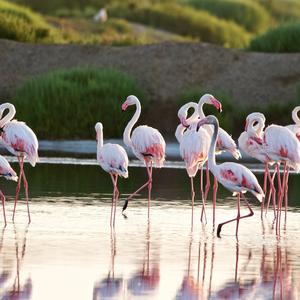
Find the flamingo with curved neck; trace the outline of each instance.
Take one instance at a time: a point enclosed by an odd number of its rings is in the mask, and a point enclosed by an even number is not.
[[[286,127],[294,133],[299,141],[300,143],[300,119],[298,115],[300,111],[300,106],[298,106],[294,108],[292,112],[292,118],[295,124],[290,125],[286,126]]]
[[[178,114],[180,121],[185,120],[185,127],[182,123],[178,125],[176,130],[175,135],[180,145],[180,154],[185,163],[186,169],[191,181],[192,214],[191,219],[191,226],[193,226],[194,199],[195,197],[194,184],[193,180],[197,173],[199,168],[201,169],[200,186],[202,198],[202,204],[204,208],[205,206],[203,191],[203,165],[207,159],[208,149],[210,138],[206,130],[202,129],[196,130],[196,120],[198,120],[198,104],[194,102],[189,102],[184,105],[179,109]],[[194,113],[188,119],[187,117],[188,111],[190,108],[194,108]],[[204,213],[205,215],[205,208]]]
[[[136,96],[130,94],[122,105],[122,111],[126,110],[129,106],[133,105],[136,106],[136,110],[132,118],[127,125],[124,131],[123,138],[124,142],[127,146],[131,148],[136,157],[144,163],[146,167],[148,176],[148,181],[143,185],[139,189],[129,196],[125,202],[123,208],[123,212],[127,207],[129,199],[130,200],[138,193],[142,190],[147,187],[148,189],[148,220],[150,217],[150,204],[152,185],[152,170],[153,164],[158,168],[162,167],[165,159],[165,149],[166,145],[164,140],[162,136],[158,130],[154,128],[144,125],[138,126],[133,131],[133,126],[135,125],[141,113],[141,106],[140,102]]]
[[[98,163],[104,171],[110,174],[112,180],[113,186],[113,193],[111,209],[110,220],[110,226],[115,226],[116,205],[119,197],[119,190],[117,185],[118,177],[128,178],[128,159],[127,154],[124,148],[117,144],[113,144],[109,143],[103,144],[103,127],[102,123],[98,122],[95,126],[96,133],[97,147],[97,159]]]
[[[258,182],[256,177],[249,169],[244,166],[240,164],[231,162],[227,162],[217,165],[215,158],[215,150],[217,141],[217,137],[219,128],[219,124],[217,118],[211,115],[203,119],[198,122],[198,127],[205,125],[213,125],[214,129],[210,145],[208,158],[208,162],[209,168],[217,180],[226,188],[232,192],[237,196],[237,208],[238,210],[237,217],[228,221],[219,224],[217,230],[217,234],[220,238],[220,233],[223,225],[235,221],[237,222],[236,231],[236,236],[238,235],[238,231],[239,223],[240,219],[252,216],[253,212],[246,199],[244,198],[243,193],[250,192],[261,202],[264,195],[263,191]],[[249,214],[244,216],[240,216],[240,198],[242,195],[249,210]]]
[[[13,215],[12,219],[14,220],[16,209],[17,202],[21,184],[23,178],[27,206],[29,224],[31,222],[28,199],[28,183],[25,175],[24,168],[24,159],[27,158],[27,159],[33,167],[38,160],[38,142],[37,138],[32,129],[27,126],[24,122],[20,122],[16,120],[12,120],[16,112],[14,105],[10,103],[5,103],[0,105],[0,114],[1,142],[7,149],[9,151],[16,156],[17,156],[20,167],[20,171],[18,184],[16,190],[16,195],[15,199]],[[8,109],[8,114],[3,117],[3,114],[6,109]]]

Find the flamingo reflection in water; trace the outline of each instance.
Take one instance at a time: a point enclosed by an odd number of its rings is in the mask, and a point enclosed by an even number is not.
[[[119,298],[119,297],[124,298],[124,281],[122,277],[115,277],[115,267],[116,245],[116,234],[114,230],[111,230],[111,262],[109,271],[107,276],[105,279],[94,285],[93,296],[93,300]]]
[[[153,254],[156,260],[152,263],[152,261],[150,258],[151,251],[150,250],[151,239],[150,228],[150,223],[148,222],[146,238],[146,252],[143,261],[142,268],[134,275],[130,278],[128,280],[127,288],[130,296],[140,297],[140,298],[144,299],[148,296],[153,299],[155,292],[158,288],[159,283],[160,279],[159,256],[157,253]]]
[[[2,271],[1,269],[0,278],[0,291],[2,291],[3,290],[5,285],[11,274],[11,272],[7,271],[5,268],[5,264],[1,263]],[[4,227],[1,232],[0,247],[0,253],[2,252],[3,244],[4,237],[5,227]],[[0,295],[1,297],[1,292]]]
[[[3,294],[1,299],[4,300],[24,300],[31,299],[32,291],[32,286],[33,286],[32,282],[31,277],[29,277],[25,280],[23,284],[20,283],[20,274],[25,255],[26,251],[26,245],[28,229],[28,225],[27,227],[24,234],[21,250],[20,249],[19,244],[19,240],[16,227],[14,226],[15,239],[16,261],[16,274],[14,278],[12,286],[10,286],[6,289],[4,289],[4,294]]]

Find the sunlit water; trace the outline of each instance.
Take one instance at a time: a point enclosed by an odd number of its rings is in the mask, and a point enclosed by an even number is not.
[[[25,202],[19,201],[15,225],[10,221],[7,227],[0,231],[0,299],[81,299],[279,299],[298,299],[300,294],[299,191],[299,177],[292,175],[290,179],[289,198],[290,208],[288,214],[286,228],[278,239],[273,229],[271,209],[265,221],[261,223],[258,202],[249,195],[249,200],[255,211],[255,216],[240,221],[239,240],[235,236],[235,222],[224,226],[221,238],[217,238],[212,226],[211,194],[207,208],[208,223],[204,226],[200,221],[199,177],[195,185],[197,190],[194,227],[191,231],[191,208],[189,181],[183,169],[154,170],[153,199],[151,206],[151,222],[147,223],[147,202],[144,193],[130,203],[126,211],[127,219],[120,213],[125,196],[144,182],[146,177],[144,168],[130,168],[130,179],[122,179],[119,186],[122,194],[117,210],[115,230],[111,230],[109,224],[112,187],[109,176],[97,166],[86,164],[77,165],[39,164],[36,168],[26,167],[29,186],[32,223],[27,227],[27,214]],[[221,188],[218,193],[217,223],[221,222],[236,216],[235,201],[229,192]],[[1,179],[2,190],[7,196],[7,215],[10,220],[12,213],[15,184]],[[243,207],[242,214],[248,213]]]

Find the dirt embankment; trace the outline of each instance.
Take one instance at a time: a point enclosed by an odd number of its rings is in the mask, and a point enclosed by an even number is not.
[[[300,54],[276,54],[254,53],[221,48],[217,46],[206,44],[163,43],[154,45],[123,47],[113,47],[70,45],[36,45],[19,43],[0,39],[0,99],[8,99],[13,96],[14,91],[23,81],[29,77],[48,72],[56,69],[80,66],[107,67],[115,67],[131,74],[139,80],[143,87],[150,95],[153,101],[165,101],[164,106],[168,108],[171,100],[187,88],[202,87],[211,93],[222,90],[230,92],[234,100],[240,103],[265,103],[273,101],[287,101],[294,100],[296,95],[296,87],[300,80]],[[174,120],[167,118],[162,121],[161,116],[158,114],[154,117],[163,122],[162,127],[168,127],[167,123]],[[175,112],[171,112],[175,116]]]

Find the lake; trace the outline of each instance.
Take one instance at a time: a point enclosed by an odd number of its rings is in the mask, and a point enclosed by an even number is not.
[[[196,204],[193,230],[191,230],[191,205],[189,180],[184,169],[174,163],[169,164],[177,167],[154,170],[153,199],[151,206],[151,221],[147,222],[147,194],[143,193],[129,203],[125,217],[120,213],[126,196],[147,180],[144,168],[130,167],[130,179],[119,179],[119,187],[122,194],[117,209],[115,230],[111,230],[109,224],[112,189],[110,177],[98,166],[87,160],[70,160],[62,158],[66,165],[54,160],[49,164],[46,159],[34,168],[26,165],[29,188],[32,223],[28,226],[25,201],[18,202],[15,225],[11,221],[15,183],[1,179],[1,187],[7,198],[8,227],[0,229],[0,299],[136,299],[298,299],[300,295],[300,255],[299,226],[300,193],[299,176],[291,175],[289,189],[289,208],[286,228],[278,239],[272,227],[273,216],[271,209],[266,219],[261,222],[259,203],[249,194],[249,201],[255,212],[254,216],[240,221],[239,239],[235,238],[235,223],[224,226],[221,238],[217,238],[212,226],[211,193],[208,200],[207,211],[208,224],[204,225],[200,221],[199,177],[195,180],[196,192]],[[236,216],[235,200],[229,192],[220,187],[218,194],[216,222],[221,222]],[[243,214],[248,210],[243,206]]]

